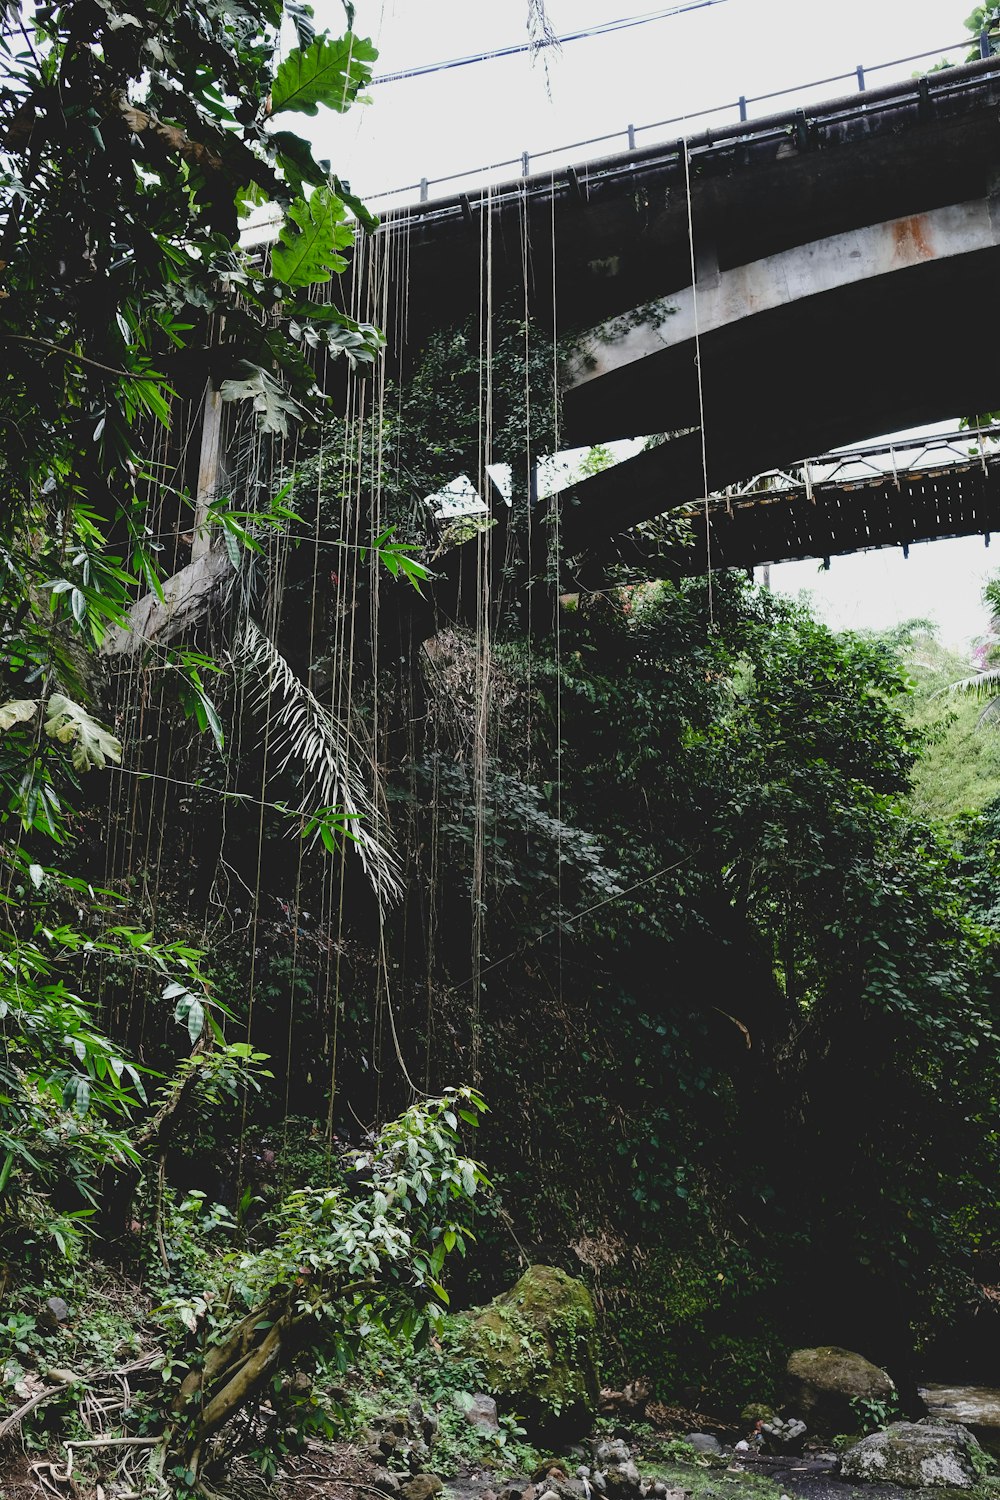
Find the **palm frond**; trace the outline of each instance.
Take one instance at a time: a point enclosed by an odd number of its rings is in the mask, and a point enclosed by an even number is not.
[[[303,796],[299,810],[306,819],[334,807],[350,822],[350,840],[381,902],[390,903],[397,899],[402,889],[399,859],[391,839],[381,830],[378,808],[353,760],[350,732],[336,720],[292,670],[272,641],[248,618],[235,653],[249,671],[248,698],[269,716],[270,747],[280,757],[279,772],[297,763],[302,772]]]
[[[931,695],[936,697],[946,693],[952,696],[970,697],[978,701],[1000,697],[1000,666],[984,670],[950,684]]]
[[[983,670],[969,677],[958,680],[937,691],[930,696],[936,699],[944,694],[957,697],[968,697],[980,702],[986,700],[985,706],[977,718],[976,729],[1000,726],[1000,667]]]

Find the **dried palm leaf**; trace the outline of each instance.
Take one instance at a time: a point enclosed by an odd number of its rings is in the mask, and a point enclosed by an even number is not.
[[[248,699],[268,715],[270,745],[280,758],[278,771],[299,765],[304,794],[298,811],[313,825],[314,836],[319,838],[323,812],[335,808],[350,830],[349,838],[381,903],[395,902],[402,890],[399,859],[390,837],[381,829],[379,811],[352,756],[352,735],[319,701],[308,687],[297,677],[272,641],[249,619],[236,646],[236,656],[249,671]]]

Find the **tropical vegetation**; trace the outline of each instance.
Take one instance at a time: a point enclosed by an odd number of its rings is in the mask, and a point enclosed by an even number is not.
[[[287,118],[360,104],[377,58],[347,9],[343,36],[318,33],[306,4],[79,1],[4,11],[0,97],[1,588],[0,653],[0,1287],[1,1436],[58,1465],[67,1453],[134,1493],[207,1493],[247,1462],[270,1478],[289,1453],[372,1426],[377,1399],[432,1406],[448,1461],[530,1462],[514,1411],[486,1438],[456,1414],[486,1375],[462,1338],[460,1316],[538,1261],[583,1279],[594,1296],[606,1382],[644,1381],[658,1400],[728,1415],[775,1397],[788,1348],[811,1341],[863,1346],[907,1396],[935,1360],[977,1374],[995,1342],[1000,751],[971,703],[941,691],[963,673],[919,626],[882,637],[832,633],[810,611],[730,575],[691,579],[678,564],[692,524],[667,517],[671,565],[654,578],[611,566],[602,589],[578,588],[534,461],[560,447],[552,345],[524,304],[440,327],[411,358],[390,363],[376,323],[335,301],[352,253],[382,277],[374,219]],[[487,500],[459,525],[448,523],[442,492],[462,473]],[[240,243],[246,222],[263,227],[264,249]]]

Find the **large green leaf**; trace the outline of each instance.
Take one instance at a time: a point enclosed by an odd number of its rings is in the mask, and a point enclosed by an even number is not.
[[[53,693],[47,702],[45,728],[47,734],[61,743],[71,745],[72,764],[80,772],[94,767],[103,768],[109,760],[116,764],[121,762],[121,743],[82,707],[61,693]]]
[[[251,373],[244,379],[227,379],[221,384],[220,393],[223,400],[230,401],[248,399],[252,401],[260,429],[264,432],[287,436],[289,416],[296,419],[301,417],[303,409],[287,394],[273,377],[261,367],[245,364]]]
[[[329,184],[329,165],[323,166],[314,159],[309,143],[292,131],[278,131],[269,138],[273,143],[277,162],[295,194],[302,194],[303,183],[319,186]]]
[[[353,244],[354,228],[346,222],[347,212],[343,201],[328,187],[317,187],[308,200],[301,198],[291,205],[277,244],[271,250],[271,267],[274,275],[288,286],[295,287],[328,281],[332,274],[345,270],[347,262],[337,251]]]
[[[343,200],[367,232],[374,233],[379,226],[380,221],[377,215],[373,214],[360,199],[351,190],[348,184],[338,177],[334,177],[333,182],[334,189]]]
[[[308,48],[295,48],[279,66],[272,86],[271,114],[291,109],[315,116],[320,103],[341,113],[345,111],[372,77],[372,65],[379,54],[370,40],[360,38],[349,32],[337,40],[320,35]]]

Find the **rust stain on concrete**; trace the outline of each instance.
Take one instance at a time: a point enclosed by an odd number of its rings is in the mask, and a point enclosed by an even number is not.
[[[896,220],[892,225],[892,232],[895,245],[895,259],[905,262],[911,262],[915,260],[930,260],[935,258],[935,253],[926,236],[926,215],[919,214]]]

